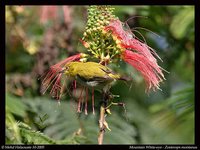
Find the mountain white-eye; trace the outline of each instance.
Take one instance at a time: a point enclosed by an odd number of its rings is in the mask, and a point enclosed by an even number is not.
[[[70,62],[68,63],[67,63],[62,71],[67,76],[75,78],[75,80],[81,84],[88,87],[92,87],[96,89],[102,89],[105,93],[110,87],[112,82],[118,80],[128,80],[125,78],[120,76],[119,74],[115,73],[109,68],[98,63],[94,62]]]

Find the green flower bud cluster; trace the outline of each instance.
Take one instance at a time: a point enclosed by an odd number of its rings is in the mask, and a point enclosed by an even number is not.
[[[88,51],[92,53],[94,57],[100,59],[100,61],[111,61],[112,58],[118,54],[119,54],[120,48],[118,48],[116,41],[117,40],[114,40],[111,32],[108,32],[103,29],[108,25],[109,25],[109,22],[114,19],[116,19],[118,18],[113,15],[114,8],[113,8],[109,6],[90,6],[88,10],[88,19],[85,31],[83,34],[83,36],[82,40],[87,43],[86,49],[87,47]]]
[[[84,34],[84,38],[88,37],[87,36],[87,34],[91,34],[92,31],[96,32],[96,31],[104,28],[104,26],[108,25],[110,20],[115,18],[116,17],[112,14],[114,10],[115,9],[109,6],[90,6],[90,8],[88,10],[88,19],[86,27],[86,32]]]

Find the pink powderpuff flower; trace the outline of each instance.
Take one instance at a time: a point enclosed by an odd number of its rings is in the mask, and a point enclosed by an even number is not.
[[[141,73],[145,80],[147,87],[146,91],[147,90],[148,91],[152,88],[155,92],[155,89],[159,89],[159,83],[165,79],[163,73],[162,74],[162,69],[157,63],[155,56],[161,60],[160,58],[153,49],[146,44],[141,42],[132,36],[132,34],[129,30],[125,31],[123,28],[122,22],[121,21],[117,19],[118,20],[111,20],[108,26],[105,27],[105,31],[112,31],[112,36],[113,34],[114,39],[118,40],[118,42],[121,48],[121,56],[124,61],[132,66]]]
[[[72,8],[69,6],[62,6],[63,11],[64,15],[65,24],[69,24],[71,22],[72,18]]]
[[[56,6],[41,6],[40,19],[41,23],[46,23],[47,21],[51,19],[51,20],[55,20],[58,16],[58,12],[57,14],[58,7]]]
[[[122,52],[122,58],[124,61],[132,66],[141,73],[145,80],[147,87],[147,93],[151,88],[155,91],[157,89],[159,89],[159,82],[161,82],[164,78],[164,76],[161,70],[162,68],[158,66],[158,64],[153,61],[150,61],[147,56],[146,58],[145,56],[135,52],[128,50],[126,50]]]
[[[45,23],[49,20],[54,20],[54,22],[57,18],[58,20],[59,14],[59,6],[41,6],[40,18],[40,22],[44,24]],[[72,18],[71,19],[72,10],[70,6],[62,6],[63,13],[64,17],[65,24],[69,24],[71,22]]]
[[[50,67],[50,68],[47,73],[46,73],[41,77],[44,77],[42,80],[41,93],[45,93],[51,85],[53,85],[51,90],[50,93],[51,96],[59,100],[61,96],[62,92],[62,90],[63,86],[61,82],[62,76],[63,75],[61,71],[62,71],[66,63],[74,61],[80,61],[83,55],[84,54],[80,53],[69,57],[54,65]],[[45,77],[44,76],[45,74]]]

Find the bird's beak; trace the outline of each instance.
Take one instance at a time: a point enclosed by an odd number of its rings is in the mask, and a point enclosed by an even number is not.
[[[60,71],[58,72],[60,73],[64,73],[66,70],[66,68],[64,68]]]

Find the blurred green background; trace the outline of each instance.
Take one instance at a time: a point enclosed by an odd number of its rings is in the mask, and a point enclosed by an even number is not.
[[[6,6],[6,130],[6,144],[13,144],[21,143],[26,144],[97,144],[98,128],[100,93],[95,92],[95,105],[96,115],[92,114],[91,103],[89,106],[89,115],[81,114],[76,114],[76,101],[67,93],[62,98],[60,105],[46,93],[45,95],[40,95],[40,80],[37,78],[44,73],[50,66],[69,56],[79,52],[85,52],[79,41],[82,36],[87,20],[87,10],[88,6],[55,6],[49,10],[39,6]],[[137,17],[128,20],[129,27],[137,31],[132,32],[142,40],[143,40],[138,31],[144,36],[147,44],[154,48],[163,61],[158,61],[159,65],[171,73],[165,73],[166,80],[161,84],[162,91],[151,92],[150,94],[145,93],[145,85],[142,77],[131,66],[121,63],[116,66],[112,65],[114,70],[132,75],[134,81],[132,85],[127,85],[122,82],[117,82],[111,89],[112,93],[121,96],[115,99],[116,102],[124,102],[126,105],[126,112],[122,107],[113,106],[111,109],[112,115],[106,117],[108,123],[112,131],[106,131],[104,138],[104,144],[190,144],[194,143],[194,31],[194,6],[128,6],[115,6],[115,14],[123,22],[132,17],[137,16],[145,16],[149,18]],[[158,34],[159,36],[147,31],[137,28],[138,27],[146,28]]]

